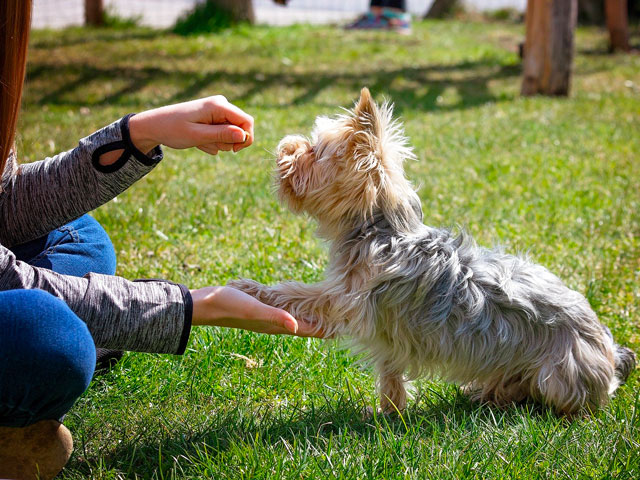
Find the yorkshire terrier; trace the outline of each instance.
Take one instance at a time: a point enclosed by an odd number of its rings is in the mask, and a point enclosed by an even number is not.
[[[377,368],[381,411],[388,413],[404,410],[407,401],[406,382],[421,376],[436,376],[460,384],[473,399],[502,406],[531,399],[565,415],[584,414],[605,405],[618,386],[624,383],[635,366],[635,354],[629,349],[615,344],[608,328],[600,323],[584,296],[570,289],[545,268],[520,257],[479,247],[465,233],[455,236],[450,231],[423,225],[420,200],[404,174],[403,160],[415,158],[400,124],[392,119],[392,106],[386,103],[378,107],[365,87],[354,108],[334,118],[318,117],[310,140],[302,136],[286,136],[277,147],[277,180],[279,197],[294,213],[306,212],[319,222],[318,235],[330,241],[330,258],[325,280],[315,284],[288,282],[269,287],[244,278],[229,283],[267,304],[287,310],[296,317],[310,321],[329,336],[348,336]]]

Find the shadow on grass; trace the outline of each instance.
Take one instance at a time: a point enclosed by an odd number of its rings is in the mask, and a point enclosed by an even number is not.
[[[37,38],[31,41],[30,48],[47,49],[52,49],[90,43],[91,42],[111,43],[132,40],[150,40],[167,35],[165,31],[157,29],[142,29],[138,27],[134,30],[106,28],[71,27],[61,31],[57,31],[53,34],[46,35],[46,38],[41,39]]]
[[[580,55],[591,56],[613,57],[615,55],[640,55],[640,25],[637,25],[629,29],[629,37],[628,39],[630,48],[630,52],[623,52],[619,51],[613,52],[610,48],[609,41],[603,39],[598,45],[590,47],[582,47],[577,44],[576,53]]]
[[[77,473],[90,474],[88,464],[99,464],[103,469],[140,475],[145,478],[160,474],[168,474],[174,466],[172,459],[185,459],[180,464],[184,468],[205,457],[207,466],[214,467],[236,446],[267,449],[280,446],[300,445],[322,453],[328,443],[334,443],[334,449],[340,446],[340,439],[356,438],[357,442],[378,445],[381,436],[405,441],[408,436],[437,439],[441,434],[444,439],[450,431],[474,433],[488,425],[500,429],[508,429],[523,422],[523,418],[546,419],[555,418],[548,410],[536,405],[523,405],[502,409],[473,404],[461,394],[444,395],[429,391],[414,400],[402,416],[364,415],[366,404],[364,400],[350,397],[329,401],[318,407],[312,406],[303,411],[291,406],[280,409],[270,407],[247,414],[238,410],[228,411],[188,434],[177,433],[155,440],[132,441],[120,445],[109,453],[98,458],[76,459],[68,466]],[[159,432],[168,431],[165,425]]]
[[[383,92],[393,98],[398,112],[405,108],[425,110],[458,110],[496,101],[513,100],[510,94],[494,94],[489,87],[489,81],[514,78],[520,75],[521,68],[519,64],[501,64],[488,60],[412,67],[408,66],[383,70],[361,70],[350,72],[322,72],[312,71],[301,73],[290,71],[266,72],[255,70],[240,72],[219,70],[206,72],[155,67],[120,67],[110,68],[81,63],[75,63],[66,65],[40,64],[30,65],[27,77],[28,82],[46,79],[57,87],[36,100],[39,105],[56,105],[72,107],[117,105],[137,105],[141,101],[135,97],[144,89],[153,84],[178,91],[169,98],[163,98],[158,101],[163,104],[193,99],[207,91],[224,91],[224,88],[216,87],[217,83],[231,84],[241,89],[242,93],[234,97],[234,102],[249,102],[266,90],[278,88],[301,93],[289,100],[272,105],[262,102],[264,106],[275,108],[286,108],[315,102],[317,98],[324,90],[337,86],[358,92],[361,87],[366,85],[375,92]],[[454,89],[458,95],[457,103],[440,105],[442,95],[446,89]],[[100,85],[110,83],[115,79],[124,83],[115,90],[107,93],[101,93]],[[94,85],[90,99],[83,90]]]

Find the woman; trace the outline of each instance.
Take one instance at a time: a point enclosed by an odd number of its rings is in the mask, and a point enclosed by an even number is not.
[[[253,119],[219,95],[127,116],[81,140],[75,149],[40,162],[16,166],[16,153],[13,144],[25,72],[31,1],[3,0],[0,4],[0,236],[0,478],[33,478],[38,471],[41,478],[53,478],[63,467],[72,452],[71,434],[59,421],[88,386],[95,366],[97,348],[183,354],[192,325],[213,325],[247,329],[262,333],[312,335],[311,325],[297,321],[285,311],[268,306],[239,291],[226,287],[207,287],[194,290],[167,281],[153,280],[131,282],[115,275],[115,253],[103,228],[86,214],[119,194],[147,173],[163,158],[160,144],[180,149],[194,146],[210,154],[246,148],[253,143]]]

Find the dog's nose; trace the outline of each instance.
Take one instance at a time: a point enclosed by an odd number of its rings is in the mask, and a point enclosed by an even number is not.
[[[279,156],[286,155],[293,155],[296,149],[297,145],[296,145],[292,143],[289,143],[282,145],[279,152]]]

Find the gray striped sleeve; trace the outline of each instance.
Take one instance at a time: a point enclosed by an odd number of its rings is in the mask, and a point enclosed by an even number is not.
[[[3,176],[0,198],[0,219],[4,228],[0,229],[0,243],[9,247],[35,239],[104,204],[122,192],[153,169],[162,158],[162,152],[158,146],[149,156],[142,154],[133,145],[128,134],[128,116],[81,140],[77,148],[38,162],[21,165],[15,170],[13,157]],[[112,166],[102,168],[97,161],[102,152],[124,149],[124,155]]]
[[[85,321],[97,347],[149,352],[182,354],[185,350],[191,327],[191,298],[185,287],[160,280],[132,282],[120,277],[91,273],[83,277],[76,277],[59,274],[47,269],[34,267],[16,259],[12,252],[0,245],[0,290],[23,289],[38,289],[46,291],[63,300],[78,317]]]

